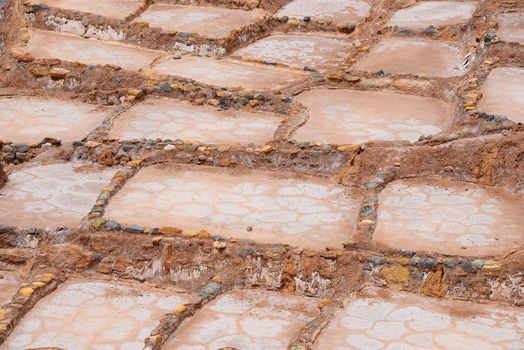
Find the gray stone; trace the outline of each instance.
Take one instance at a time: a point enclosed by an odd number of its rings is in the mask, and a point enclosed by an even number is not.
[[[29,146],[25,144],[19,144],[15,146],[16,152],[25,153],[29,151]]]
[[[424,30],[424,34],[430,35],[434,35],[438,34],[438,30],[433,26],[431,25]]]
[[[484,38],[484,42],[487,44],[491,43],[493,40],[497,38],[497,37],[496,33],[492,32],[488,32],[490,33],[485,34]]]
[[[484,265],[485,261],[481,259],[477,259],[472,262],[472,263],[475,268],[481,270]]]
[[[165,92],[170,92],[172,91],[172,87],[170,83],[169,82],[165,82],[161,84],[161,89]]]
[[[466,272],[471,273],[475,273],[477,269],[473,265],[471,261],[472,260],[465,259],[467,260],[463,260],[460,264],[460,267]]]
[[[363,215],[367,215],[371,214],[375,212],[375,207],[370,205],[366,205],[361,208],[361,214]]]
[[[380,185],[376,182],[371,182],[364,184],[363,187],[366,191],[367,190],[374,189],[378,187]]]
[[[105,192],[97,197],[99,198],[97,199],[107,202],[109,199],[109,193]]]
[[[401,252],[403,256],[411,257],[416,254],[415,253],[415,252],[411,250],[407,249],[402,249]]]
[[[23,161],[27,159],[28,155],[27,153],[17,152],[15,154],[16,159]]]
[[[122,145],[122,150],[125,152],[129,152],[129,151],[137,149],[138,146],[137,145],[129,144],[126,144]]]
[[[142,233],[144,230],[144,228],[136,224],[131,224],[126,227],[126,231],[132,233]]]
[[[203,298],[217,294],[221,289],[222,285],[218,283],[213,282],[209,282],[199,291],[198,296],[199,296]]]
[[[10,226],[2,224],[0,224],[0,233],[7,233],[11,231],[13,229]]]
[[[418,261],[418,266],[423,269],[434,269],[437,265],[437,260],[432,258],[420,258],[419,263]]]
[[[416,256],[413,256],[410,260],[410,264],[413,266],[417,266],[421,258]]]
[[[457,265],[457,261],[456,261],[452,259],[445,259],[443,263],[445,267],[452,269],[454,269]]]
[[[106,222],[104,228],[105,226],[105,229],[110,231],[117,230],[121,230],[121,225],[117,222],[113,220],[110,220]]]
[[[48,5],[40,3],[37,3],[32,5],[32,9],[35,11],[44,10],[48,10],[50,7]]]
[[[368,261],[374,265],[376,266],[379,265],[383,265],[384,263],[384,258],[379,256],[370,256],[369,258],[368,256]]]

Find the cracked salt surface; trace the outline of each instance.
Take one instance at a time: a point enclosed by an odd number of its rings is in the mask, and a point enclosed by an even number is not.
[[[524,312],[519,308],[513,308],[423,297],[416,294],[367,288],[362,292],[354,294],[343,309],[335,317],[317,339],[312,349],[317,350],[327,349],[348,350],[420,350],[424,349],[447,350],[479,349],[486,350],[511,350],[524,348]]]
[[[8,339],[0,348],[4,350],[18,350],[43,347],[60,347],[66,349],[85,350],[89,349],[118,350],[142,350],[144,342],[163,315],[170,312],[180,305],[190,301],[190,296],[156,289],[148,289],[143,286],[99,281],[85,281],[80,280],[67,282],[52,293],[44,298],[24,317]]]
[[[388,184],[380,194],[377,226],[372,239],[399,249],[409,249],[460,255],[479,256],[493,254],[501,254],[518,247],[524,242],[524,233],[521,229],[524,215],[524,198],[507,192],[501,189],[461,182],[430,179],[412,179],[408,180],[398,180]]]
[[[326,180],[314,179],[307,177],[291,178],[286,174],[278,174],[262,171],[250,171],[242,172],[206,167],[151,166],[143,169],[125,184],[123,188],[112,198],[106,211],[106,217],[128,224],[134,223],[148,227],[174,226],[188,230],[206,229],[215,234],[231,237],[248,239],[268,243],[286,243],[318,250],[330,246],[339,246],[353,234],[362,196],[353,193],[348,189]],[[248,225],[252,227],[252,231],[247,230]]]

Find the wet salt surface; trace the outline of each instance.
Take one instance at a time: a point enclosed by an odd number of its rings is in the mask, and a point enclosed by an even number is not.
[[[155,289],[147,289],[139,285],[133,286],[125,284],[97,281],[74,281],[66,283],[40,301],[26,315],[0,349],[5,350],[14,350],[44,347],[57,347],[76,350],[99,349],[142,350],[144,342],[164,314],[171,312],[178,306],[188,302],[190,298],[186,295]]]
[[[421,76],[436,77],[442,77],[444,78],[464,75],[466,70],[462,69],[463,57],[459,49],[445,42],[433,40],[417,39],[404,39],[392,38],[383,40],[360,61],[353,65],[351,69],[374,72],[381,70],[387,73],[404,74],[413,74]]]
[[[50,32],[51,31],[31,30],[31,37],[26,49],[30,54],[37,58],[52,59],[58,59],[71,62],[78,62],[90,65],[105,65],[110,64],[115,65],[127,70],[138,71],[146,67],[163,54],[163,52],[144,49],[135,46],[112,42],[103,41],[95,39],[85,39],[74,34]]]
[[[524,223],[524,197],[514,195],[501,189],[454,181],[437,180],[427,179],[398,180],[391,183],[380,193],[377,226],[372,240],[400,249],[408,249],[459,255],[476,256],[495,254],[502,254],[520,246],[524,243],[524,233],[521,228]]]
[[[513,12],[500,14],[497,17],[499,28],[497,31],[497,35],[504,41],[511,42],[518,42],[524,45],[524,12]]]
[[[317,339],[312,349],[317,350],[327,349],[348,350],[360,349],[373,350],[420,350],[425,349],[456,350],[471,349],[494,350],[505,350],[522,349],[524,345],[524,313],[521,308],[512,308],[500,306],[476,304],[467,302],[435,299],[414,294],[387,290],[368,289],[351,297],[344,308],[330,323]]]
[[[515,122],[524,122],[524,68],[495,68],[490,73],[482,88],[483,96],[477,108],[481,111],[490,114],[506,116]]]
[[[8,302],[14,297],[20,286],[21,282],[17,274],[9,271],[4,271],[0,270],[0,307]]]
[[[307,141],[328,144],[353,144],[379,140],[386,141],[402,140],[417,141],[422,134],[426,136],[440,132],[450,124],[452,117],[452,109],[450,105],[438,99],[387,92],[348,90],[313,89],[300,94],[295,99],[309,109],[309,120],[297,130],[291,137],[301,142]]]
[[[255,22],[257,18],[266,14],[263,10],[258,9],[247,11],[245,10],[206,6],[191,6],[164,4],[153,4],[134,21],[149,23],[150,27],[156,27],[160,28],[165,32],[183,32],[196,33],[204,37],[217,39],[223,37],[232,31]]]
[[[210,232],[228,237],[243,238],[268,243],[285,243],[318,250],[328,247],[340,247],[351,235],[355,228],[355,224],[361,200],[361,196],[350,193],[348,189],[326,180],[301,177],[294,179],[288,174],[278,174],[262,171],[235,171],[206,167],[174,167],[151,166],[141,170],[112,198],[106,211],[106,217],[127,224],[133,223],[149,227],[174,226],[188,230],[206,229]],[[247,226],[252,226],[252,231],[248,231]]]
[[[11,142],[31,144],[40,142],[46,137],[56,138],[64,142],[70,142],[84,138],[100,124],[105,118],[105,113],[98,111],[92,106],[80,103],[51,99],[18,96],[11,98],[0,98],[0,139]]]
[[[57,164],[18,167],[16,171],[8,175],[8,182],[0,191],[0,224],[16,226],[22,228],[43,228],[48,226],[54,228],[62,226],[73,227],[79,224],[81,220],[92,208],[101,189],[108,185],[113,175],[116,170],[112,169],[101,170],[95,167],[84,165],[80,163],[63,163]]]
[[[143,2],[142,0],[109,0],[97,1],[75,0],[32,0],[32,4],[44,4],[52,7],[101,15],[105,17],[118,18],[124,18],[130,15],[139,9]]]
[[[307,67],[320,69],[325,68],[331,68],[335,67],[343,61],[347,55],[346,51],[351,47],[349,42],[341,39],[317,35],[301,34],[274,34],[270,36],[257,41],[233,53],[236,56],[256,58],[256,60],[279,63],[292,67],[297,67],[302,68]]]
[[[116,119],[114,125],[111,129],[111,135],[116,138],[123,139],[154,139],[158,138],[165,139],[183,139],[196,140],[203,143],[232,144],[247,144],[251,143],[262,144],[272,140],[281,118],[271,113],[250,113],[243,111],[218,111],[215,107],[205,106],[196,106],[186,102],[167,99],[149,99],[134,106]]]
[[[293,17],[302,19],[304,17],[308,16],[317,21],[332,21],[337,24],[347,24],[357,22],[365,17],[368,13],[371,7],[368,2],[361,0],[294,0],[283,7],[275,14],[279,17]]]
[[[397,26],[416,29],[429,27],[431,25],[435,27],[463,23],[471,19],[476,7],[476,2],[444,1],[422,1],[410,7],[399,10],[393,15],[389,23],[390,26]]]
[[[315,299],[304,297],[286,295],[282,293],[256,290],[242,290],[228,293],[207,304],[190,318],[184,321],[171,338],[163,347],[168,350],[214,350],[228,347],[233,347],[244,350],[286,350],[289,344],[299,333],[306,323],[319,315]]]
[[[152,69],[153,73],[164,75],[169,75],[193,79],[198,82],[206,84],[232,88],[240,88],[258,90],[277,90],[288,86],[308,76],[298,72],[259,65],[244,64],[231,60],[221,60],[192,56],[182,56],[182,59],[168,59],[156,65]]]

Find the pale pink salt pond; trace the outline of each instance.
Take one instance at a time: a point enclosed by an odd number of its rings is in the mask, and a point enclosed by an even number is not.
[[[326,247],[341,247],[354,231],[361,200],[361,196],[331,181],[288,174],[279,174],[266,171],[243,171],[200,166],[196,167],[191,166],[157,165],[141,169],[111,200],[105,214],[107,218],[126,224],[137,224],[147,227],[175,226],[185,230],[196,230],[205,229],[214,234],[230,237],[253,240],[265,243],[284,243],[321,251]]]
[[[420,136],[436,134],[446,128],[452,121],[452,107],[447,103],[438,99],[387,92],[329,89],[320,88],[307,91],[294,98],[309,109],[309,118],[305,124],[296,130],[292,138],[302,142],[307,141],[328,144],[350,144],[363,143],[371,141],[389,141],[400,140],[417,141]]]
[[[112,18],[122,19],[137,11],[144,4],[144,0],[109,0],[97,1],[75,0],[32,0],[31,3],[36,4],[44,4],[55,8],[90,13]]]
[[[73,34],[38,30],[32,30],[29,43],[26,47],[27,52],[37,58],[52,59],[58,59],[71,62],[79,62],[88,65],[115,65],[127,70],[138,71],[149,66],[154,60],[160,57],[163,53],[159,51],[144,49],[136,46],[113,42],[102,41],[95,39],[86,39]]]
[[[101,169],[94,166],[81,163],[59,163],[46,165],[26,165],[17,167],[14,172],[8,173],[8,181],[4,187],[0,189],[0,224],[10,225],[22,228],[43,228],[47,227],[54,228],[62,226],[74,227],[80,223],[82,218],[88,214],[95,202],[100,190],[108,185],[115,171],[114,169]]]
[[[368,13],[371,7],[369,3],[363,0],[295,0],[290,2],[280,9],[276,14],[279,17],[288,17],[301,19],[307,16],[316,21],[331,21],[336,24],[340,25],[358,22],[364,18]]]
[[[373,237],[374,241],[399,249],[406,249],[456,255],[473,256],[500,255],[522,246],[524,242],[524,233],[522,229],[524,214],[524,197],[515,195],[498,188],[484,186],[463,182],[426,178],[418,179],[397,180],[388,184],[379,197],[378,221]]]
[[[233,110],[219,111],[215,108],[210,106],[197,106],[186,102],[168,99],[149,99],[136,105],[118,117],[111,129],[111,135],[116,138],[123,139],[181,139],[195,140],[204,143],[233,144],[247,144],[251,143],[262,144],[273,139],[274,134],[280,122],[280,118],[274,114],[262,112],[254,113]]]
[[[458,1],[422,1],[410,7],[399,10],[393,15],[389,23],[390,26],[401,26],[399,27],[418,29],[433,26],[437,27],[440,26],[453,25],[466,22],[471,19],[476,7],[476,2]]]
[[[147,10],[140,15],[135,21],[149,23],[150,27],[160,28],[165,32],[183,32],[196,33],[204,37],[216,39],[224,37],[233,30],[241,28],[255,22],[257,18],[263,16],[265,12],[259,9],[249,10],[233,9],[229,9],[221,7],[203,6],[192,6],[165,4],[157,3],[149,6]]]
[[[32,97],[16,96],[7,98],[0,98],[0,139],[11,142],[31,144],[41,142],[46,136],[62,140],[64,143],[82,139],[102,123],[107,114],[91,105],[63,100]]]
[[[0,349],[4,350],[21,350],[30,348],[57,347],[65,349],[86,350],[90,349],[119,350],[142,350],[145,339],[156,326],[162,316],[173,311],[177,307],[192,300],[190,296],[158,289],[148,288],[138,284],[129,284],[99,281],[81,280],[72,280],[62,285],[55,291],[41,300],[24,317]]]
[[[366,55],[363,59],[352,66],[352,69],[364,71],[375,72],[382,70],[387,73],[404,74],[412,74],[421,76],[446,78],[464,75],[467,70],[462,67],[463,60],[463,56],[458,48],[441,41],[423,39],[389,38],[382,41]]]
[[[333,68],[339,65],[346,57],[351,44],[342,37],[333,37],[317,34],[314,35],[310,34],[295,33],[291,34],[274,34],[253,43],[233,53],[234,56],[253,59],[259,61],[272,62],[294,67],[302,68],[307,67],[319,69],[326,69]]]
[[[482,88],[483,96],[478,105],[479,110],[486,113],[505,116],[514,121],[524,123],[524,68],[495,68],[490,73]]]
[[[152,68],[152,73],[163,75],[169,75],[184,78],[189,78],[201,83],[223,87],[234,88],[241,88],[253,90],[275,90],[287,87],[307,77],[307,75],[299,72],[260,65],[241,63],[237,61],[224,59],[224,60],[192,56],[182,56],[181,60],[169,58],[159,63]]]
[[[511,42],[516,42],[524,44],[524,12],[510,12],[499,14],[497,17],[499,28],[497,31],[497,35],[504,41]]]
[[[446,350],[481,349],[486,350],[509,350],[522,348],[524,336],[524,315],[521,308],[479,304],[453,300],[442,300],[421,296],[416,294],[383,289],[366,288],[361,292],[354,293],[343,308],[316,339],[312,350],[336,349],[341,350],[367,349],[381,350],[389,349],[416,350],[423,349]]]
[[[286,350],[293,338],[297,337],[305,324],[319,315],[319,311],[315,306],[315,300],[311,298],[288,295],[276,292],[256,290],[236,290],[220,296],[199,310],[190,318],[185,320],[163,347],[168,350],[220,349],[228,347],[245,350]]]

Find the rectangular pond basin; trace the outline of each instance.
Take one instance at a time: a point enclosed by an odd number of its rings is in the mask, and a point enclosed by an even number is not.
[[[201,83],[211,85],[230,88],[241,88],[251,90],[276,90],[285,88],[296,82],[306,78],[308,75],[303,73],[261,65],[242,63],[232,60],[218,60],[210,58],[191,56],[182,56],[181,60],[169,58],[159,63],[152,68],[152,73],[163,75],[169,75],[184,78],[189,78]]]
[[[358,62],[351,67],[352,69],[371,72],[377,72],[381,70],[387,73],[402,74],[410,74],[429,77],[439,77],[446,78],[464,75],[467,70],[462,66],[464,56],[457,47],[452,46],[448,43],[440,41],[423,39],[389,38],[382,41]]]
[[[497,16],[497,19],[499,27],[497,31],[497,35],[504,41],[509,42],[517,42],[524,45],[524,12],[509,12],[507,13],[503,13]]]
[[[520,247],[524,244],[524,197],[507,192],[500,188],[488,187],[464,182],[439,180],[427,178],[400,180],[389,183],[379,196],[378,222],[372,239],[398,249],[433,252],[454,255],[479,256],[503,254]]]
[[[347,90],[318,88],[306,91],[295,97],[296,101],[306,106],[309,111],[309,117],[306,124],[297,129],[291,138],[301,142],[317,142],[325,144],[357,144],[372,141],[384,141],[407,140],[413,142],[418,140],[420,136],[426,136],[438,133],[450,125],[452,118],[452,107],[447,103],[438,99],[390,92]]]
[[[109,64],[117,66],[127,70],[138,71],[149,66],[156,59],[160,57],[163,53],[159,51],[144,49],[136,46],[113,42],[102,41],[95,39],[86,39],[73,34],[38,30],[32,30],[30,40],[26,48],[29,53],[36,58],[50,59],[58,59],[71,62],[78,62],[88,65],[104,65]]]
[[[168,33],[179,32],[196,33],[200,36],[213,39],[218,39],[228,35],[232,31],[243,27],[255,22],[257,18],[264,15],[265,11],[258,9],[251,10],[231,9],[221,7],[203,6],[190,6],[166,4],[157,3],[150,5],[148,9],[135,19],[136,22],[147,22],[150,27],[160,28],[164,32]]]
[[[80,12],[84,12],[111,18],[122,19],[130,15],[139,10],[140,7],[144,5],[145,0],[109,0],[97,1],[75,0],[31,0],[31,4],[43,4],[51,7]]]
[[[367,15],[371,7],[369,3],[363,0],[354,0],[350,1],[342,0],[295,0],[288,3],[277,12],[276,16],[302,19],[307,16],[315,21],[324,22],[330,21],[338,25],[346,25],[360,21]]]
[[[201,166],[195,167],[191,166],[157,165],[141,169],[110,201],[105,216],[125,224],[137,224],[148,227],[174,226],[186,230],[196,230],[205,229],[212,233],[228,237],[248,239],[266,243],[284,243],[317,250],[321,250],[327,247],[341,247],[354,230],[362,197],[331,181],[295,175],[287,173],[280,174],[268,171],[234,170]]]
[[[315,300],[311,298],[287,295],[277,292],[254,290],[236,290],[220,296],[200,309],[190,318],[185,320],[163,347],[167,350],[202,349],[283,350],[288,349],[289,344],[300,332],[305,325],[319,315]]]
[[[478,349],[487,350],[506,350],[522,348],[524,336],[524,314],[521,308],[479,304],[453,300],[441,300],[389,289],[367,289],[352,296],[342,311],[338,313],[318,337],[312,350],[337,349],[374,349],[379,350],[386,349],[419,350],[417,349],[450,350]]]
[[[478,105],[479,110],[486,113],[495,115],[504,116],[516,122],[524,123],[524,68],[496,68],[491,71],[482,87],[483,96]]]
[[[88,280],[71,280],[62,285],[55,291],[41,300],[26,314],[10,336],[0,349],[5,350],[17,350],[54,347],[66,349],[85,350],[95,349],[122,350],[143,350],[144,340],[157,325],[161,317],[182,304],[191,301],[191,297],[185,294],[145,287],[139,284],[128,284]]]
[[[274,134],[281,120],[277,115],[265,112],[252,113],[234,110],[220,111],[214,107],[193,105],[187,102],[169,99],[155,99],[151,98],[132,107],[117,118],[110,132],[113,137],[123,140],[138,139],[172,139],[193,140],[209,144],[263,144],[273,139]]]
[[[419,29],[423,29],[433,25],[435,27],[453,25],[464,23],[471,19],[476,7],[476,2],[442,1],[423,1],[407,8],[402,9],[394,13],[389,23],[390,26],[398,26],[402,28]]]
[[[231,55],[272,63],[277,63],[292,67],[304,68],[306,67],[324,70],[337,67],[347,57],[347,52],[351,46],[350,42],[342,38],[298,33],[292,34],[274,34],[270,36],[259,40],[235,52]]]
[[[58,139],[64,142],[70,142],[82,139],[102,123],[108,113],[96,108],[95,106],[77,102],[55,99],[19,96],[0,98],[0,139],[11,142],[28,144],[39,143],[46,137]]]
[[[32,165],[27,163],[8,174],[8,182],[0,191],[0,224],[9,225],[24,228],[42,228],[49,227],[53,229],[62,226],[73,227],[80,224],[82,218],[89,213],[95,202],[100,190],[108,185],[116,169],[101,169],[95,166],[82,163],[62,163],[43,165]]]

